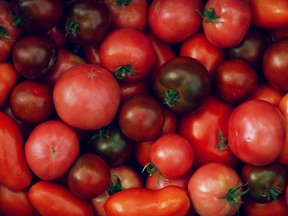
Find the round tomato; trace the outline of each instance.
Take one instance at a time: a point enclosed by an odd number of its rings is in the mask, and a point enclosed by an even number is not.
[[[134,95],[139,94],[144,94],[148,93],[148,84],[146,80],[139,80],[141,81],[131,83],[121,82],[119,83],[121,91],[121,102],[125,101],[128,98]]]
[[[278,158],[278,161],[282,164],[288,165],[288,93],[285,93],[283,97],[281,99],[278,106],[280,111],[283,116],[286,127],[286,138],[284,146]]]

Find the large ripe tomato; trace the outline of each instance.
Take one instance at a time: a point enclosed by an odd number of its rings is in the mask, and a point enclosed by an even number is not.
[[[134,95],[139,94],[144,94],[148,93],[148,84],[146,80],[144,79],[137,82],[128,83],[124,82],[119,82],[120,87],[121,91],[121,102],[125,101],[125,100]]]
[[[80,151],[78,137],[74,130],[60,120],[49,120],[37,125],[33,130],[29,136],[26,142],[25,147],[25,154],[27,162],[30,167],[36,176],[44,180],[53,180],[58,178],[64,175],[72,165],[78,156]]]
[[[186,190],[177,186],[168,186],[158,190],[154,190],[143,188],[137,188],[127,189],[114,194],[109,198],[104,205],[105,213],[106,211],[107,216],[128,216],[149,216],[153,215],[162,216],[185,216],[189,210],[191,204],[187,194]]]
[[[175,1],[163,0],[154,0],[150,5],[148,13],[148,21],[149,27],[154,34],[161,40],[167,43],[179,43],[183,41],[190,36],[196,33],[200,29],[201,25],[201,17],[197,14],[196,10],[202,11],[203,8],[203,4],[201,0],[179,0]]]
[[[109,71],[98,65],[86,64],[76,65],[65,72],[55,83],[53,94],[53,99],[56,112],[63,121],[76,128],[92,130],[98,129],[108,125],[114,118],[118,110],[118,107],[120,103],[121,97],[119,85],[116,79]]]
[[[204,7],[204,11],[202,12],[203,20],[202,24],[204,32],[208,40],[213,44],[218,47],[223,48],[229,48],[233,47],[237,45],[242,41],[248,30],[251,24],[251,13],[250,8],[247,1],[232,0],[224,0],[220,1],[216,0],[208,0]]]
[[[194,150],[195,158],[193,166],[197,168],[207,163],[212,162],[220,162],[235,167],[239,164],[239,160],[232,152],[229,146],[228,137],[228,122],[231,114],[233,110],[233,106],[225,103],[213,96],[210,96],[206,101],[203,106],[198,112],[194,113],[189,113],[185,115],[180,116],[178,132],[183,136],[190,142]]]
[[[243,184],[238,174],[234,169],[229,166],[222,163],[208,163],[198,168],[192,175],[189,181],[188,186],[188,191],[191,202],[194,207],[196,212],[200,215],[215,216],[231,216],[236,214],[241,204],[242,196],[245,192],[244,190],[242,193],[242,188]]]
[[[146,77],[152,68],[154,64],[156,56],[152,45],[150,41],[146,35],[141,31],[130,28],[121,28],[109,32],[109,33],[103,40],[100,46],[99,55],[100,53],[100,61],[101,65],[111,71],[116,77],[122,81],[128,81],[132,82],[139,81]]]
[[[282,164],[288,165],[288,93],[285,93],[283,97],[281,99],[278,107],[280,111],[283,116],[286,127],[286,137],[285,144],[278,158],[278,161]]]
[[[247,0],[250,6],[252,14],[252,25],[262,28],[267,28],[265,29],[274,28],[278,28],[283,27],[288,25],[288,2],[285,0]]]
[[[230,148],[235,155],[241,160],[246,163],[254,165],[264,165],[273,162],[280,154],[285,144],[286,131],[284,119],[277,107],[266,101],[261,100],[251,99],[242,103],[235,108],[230,116],[228,128],[228,140]]]
[[[59,215],[67,215],[88,216],[93,216],[94,214],[92,205],[88,202],[75,196],[67,187],[61,185],[54,182],[44,181],[38,181],[30,187],[28,194],[29,200],[37,211],[42,215],[52,216]]]
[[[287,74],[288,66],[288,54],[287,56],[288,48],[288,38],[287,38],[280,40],[276,40],[276,42],[271,44],[265,51],[262,63],[262,68],[264,76],[270,85],[277,89],[281,91],[288,91],[288,72]]]

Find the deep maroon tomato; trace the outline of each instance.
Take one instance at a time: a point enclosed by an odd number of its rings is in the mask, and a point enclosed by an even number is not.
[[[75,1],[67,1],[64,6],[64,10],[62,18],[63,25],[65,26],[66,34],[68,40],[75,44],[86,45],[97,43],[104,38],[104,37],[108,32],[110,28],[111,18],[110,14],[109,9],[106,4],[102,1],[98,0],[79,0]]]
[[[15,44],[13,48],[12,53],[13,63],[17,71],[24,77],[28,79],[32,79],[37,80],[45,78],[49,73],[54,65],[57,59],[58,55],[58,48],[54,41],[48,37],[43,35],[26,35],[18,40]]]
[[[137,143],[134,150],[133,155],[135,158],[135,159],[140,166],[143,167],[148,163],[150,162],[150,150],[155,140],[151,140],[149,141],[137,142]]]
[[[219,65],[214,75],[213,84],[213,92],[222,100],[227,103],[232,104],[239,104],[244,101],[251,97],[255,92],[258,86],[258,77],[255,69],[247,62],[243,60],[239,59],[230,59],[226,60]]]
[[[57,23],[54,27],[45,33],[45,35],[49,37],[56,43],[58,47],[64,46],[64,45],[68,44],[68,40],[66,36],[65,35],[65,31],[62,27],[61,23]]]
[[[191,57],[177,56],[165,62],[160,68],[158,72],[154,77],[153,87],[154,91],[161,102],[162,102],[171,110],[178,113],[191,112],[198,110],[203,104],[206,99],[210,93],[211,83],[208,72],[204,66],[199,62],[195,59]]]
[[[141,81],[131,83],[121,82],[119,83],[121,91],[121,102],[125,101],[125,100],[134,95],[139,94],[144,94],[148,93],[148,84],[146,80],[139,80]]]
[[[81,47],[83,48],[83,54],[87,63],[92,64],[96,64],[100,65],[100,59],[99,48],[100,44],[96,43],[96,44],[89,45]]]
[[[40,0],[42,1],[34,0],[11,0],[11,2],[13,9],[14,16],[20,17],[26,29],[31,33],[42,33],[46,32],[55,26],[60,20],[62,16],[63,10],[63,0]]]
[[[138,94],[129,98],[123,102],[119,109],[117,118],[119,126],[123,134],[127,137],[133,140],[138,141],[146,141],[151,140],[157,137],[160,133],[164,124],[165,116],[164,110],[161,105],[156,98],[148,94]]]
[[[288,72],[287,74],[288,66],[288,54],[287,56],[288,48],[288,38],[285,38],[280,40],[276,40],[276,42],[271,44],[265,51],[262,63],[262,68],[264,76],[271,86],[282,91],[288,91]]]
[[[13,89],[10,96],[10,108],[14,116],[20,120],[25,122],[38,123],[42,122],[49,119],[52,115],[54,111],[53,96],[52,98],[53,91],[52,87],[48,84],[43,82],[38,82],[27,80],[23,80],[16,85]]]
[[[163,0],[153,0],[149,8],[148,15],[148,21],[149,27],[154,34],[161,40],[167,43],[179,43],[183,41],[190,36],[196,33],[200,29],[201,25],[201,17],[197,14],[196,10],[202,11],[203,7],[203,4],[201,0],[179,0],[175,1]]]

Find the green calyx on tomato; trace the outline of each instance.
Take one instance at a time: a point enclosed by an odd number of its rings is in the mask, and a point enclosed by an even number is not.
[[[134,76],[135,74],[135,72],[131,69],[131,65],[130,63],[125,66],[123,65],[116,67],[116,69],[114,75],[117,76],[115,77],[119,79],[123,79],[128,75],[126,74],[130,74],[130,76]]]
[[[271,201],[271,197],[273,200],[277,200],[276,199],[281,192],[282,194],[283,189],[278,186],[274,185],[272,186],[267,186],[263,194],[260,194],[264,197],[267,197],[267,202]]]
[[[216,147],[218,150],[223,150],[228,147],[229,143],[228,145],[228,138],[222,135],[224,134],[220,131],[222,130],[219,130],[218,133],[218,141],[219,141]]]
[[[90,142],[98,138],[102,138],[109,137],[109,132],[112,127],[112,124],[111,124],[107,126],[99,129],[95,132],[97,133],[91,137],[89,141]]]
[[[164,105],[165,104],[169,106],[169,107],[173,107],[177,102],[177,101],[180,97],[180,96],[177,90],[173,89],[169,89],[165,91]]]
[[[109,185],[107,189],[108,194],[111,195],[116,193],[125,189],[124,187],[123,189],[120,178],[116,175],[113,176],[116,178],[116,182],[115,184],[111,178]]]
[[[8,40],[10,39],[6,36],[9,36],[9,34],[7,30],[2,26],[0,26],[0,39]]]
[[[124,7],[128,6],[131,2],[133,0],[114,0],[116,1],[112,4],[116,4],[121,6]]]
[[[157,180],[159,187],[160,185],[160,179],[167,181],[169,180],[167,179],[162,176],[161,175],[161,174],[157,168],[153,163],[149,162],[143,167],[142,172],[142,173],[146,170],[149,175],[150,176],[151,176],[156,172],[158,172],[158,180]]]
[[[200,13],[201,17],[205,18],[204,17],[206,18],[204,22],[207,23],[217,23],[220,21],[216,20],[221,17],[215,13],[215,9],[211,8],[205,8],[203,11],[203,13],[199,12],[201,11],[196,10],[199,15]]]
[[[77,21],[71,20],[65,25],[65,29],[66,33],[65,36],[69,36],[67,35],[71,34],[75,37],[77,37],[77,34],[80,27],[80,25]]]
[[[22,17],[18,16],[14,16],[13,19],[13,26],[17,26],[15,27],[20,26],[24,24],[24,19]]]

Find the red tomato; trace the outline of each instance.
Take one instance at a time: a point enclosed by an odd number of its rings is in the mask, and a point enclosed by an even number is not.
[[[87,63],[92,64],[96,64],[100,65],[100,57],[99,48],[100,44],[97,43],[95,44],[84,46],[83,47],[84,56]]]
[[[35,175],[44,180],[53,180],[60,177],[65,174],[72,165],[78,156],[80,151],[79,147],[79,143],[77,134],[67,125],[61,121],[57,120],[49,120],[40,124],[33,129],[26,142],[25,147],[25,153],[27,162]]]
[[[1,70],[0,77],[0,107],[6,102],[12,90],[18,81],[19,79],[19,75],[12,63],[7,61],[8,62],[0,62],[0,72]],[[0,3],[1,5],[1,1]]]
[[[51,182],[39,181],[32,185],[28,193],[28,197],[30,201],[37,211],[42,215],[50,216],[61,215],[67,215],[88,216],[93,216],[94,214],[92,205],[87,201],[85,201],[77,197],[64,186]]]
[[[286,93],[281,99],[278,107],[280,111],[283,116],[286,127],[286,137],[285,144],[278,158],[278,161],[282,164],[288,165],[288,131],[288,93]]]
[[[99,49],[100,59],[101,65],[111,71],[116,77],[122,81],[128,81],[132,82],[139,81],[146,77],[152,68],[154,64],[156,56],[152,45],[150,41],[146,35],[141,31],[129,28],[121,28],[112,31],[105,37],[100,45],[100,51]]]
[[[195,156],[193,166],[197,168],[207,163],[212,162],[220,162],[235,167],[240,163],[239,159],[235,157],[231,150],[229,146],[228,139],[228,122],[231,114],[233,110],[232,106],[223,102],[215,97],[210,96],[199,111],[195,113],[189,113],[180,117],[178,130],[180,134],[186,138],[191,144],[194,150]]]
[[[243,193],[242,190],[242,183],[240,178],[237,172],[229,166],[221,163],[208,163],[198,168],[192,175],[189,181],[188,186],[188,191],[190,199],[195,210],[199,215],[204,215],[231,216],[237,213],[237,212],[240,207]]]
[[[196,10],[202,11],[203,7],[203,4],[201,0],[192,0],[194,1],[186,0],[179,0],[175,1],[163,0],[154,0],[150,5],[148,12],[148,22],[150,30],[161,40],[167,43],[179,43],[195,33],[200,29],[201,25],[201,17],[197,14]]]
[[[262,28],[278,28],[283,27],[288,25],[288,2],[285,0],[247,0],[250,6],[252,15],[252,25]]]
[[[53,28],[52,28],[45,33],[44,34],[52,39],[58,46],[59,47],[61,47],[67,44],[68,42],[68,40],[66,36],[65,35],[65,31],[62,27],[61,23],[56,24]]]
[[[228,127],[228,137],[229,145],[233,153],[242,161],[254,165],[265,165],[271,163],[278,158],[284,146],[285,142],[286,132],[284,119],[277,107],[266,101],[260,100],[247,100],[236,107],[230,116]]]
[[[204,32],[208,40],[213,44],[218,47],[223,48],[229,48],[233,47],[237,45],[242,41],[248,30],[250,26],[251,22],[251,13],[249,5],[247,1],[231,0],[224,0],[220,1],[216,0],[208,0],[204,7],[204,11],[202,12],[203,20],[202,24]]]
[[[139,94],[147,94],[148,92],[148,84],[146,80],[139,80],[141,81],[131,83],[121,82],[119,83],[121,92],[121,102],[125,101],[125,100],[134,95]]]
[[[0,176],[0,183],[12,190],[21,190],[29,186],[32,181],[32,173],[25,159],[23,138],[20,129],[15,120],[14,120],[7,115],[2,112],[0,112],[0,164],[1,169]]]
[[[185,216],[189,210],[191,204],[187,194],[186,190],[177,186],[168,186],[158,190],[153,190],[142,188],[127,189],[114,194],[108,199],[104,205],[105,213],[106,211],[107,216],[128,216],[148,216],[152,215],[163,216]]]
[[[55,84],[53,94],[53,99],[56,111],[60,118],[65,122],[74,127],[81,129],[93,130],[101,128],[111,123],[115,116],[119,106],[121,98],[120,90],[118,82],[112,74],[101,66],[89,64],[84,64],[82,65],[76,65],[68,70],[59,78]]]
[[[178,115],[170,110],[165,106],[163,106],[164,114],[165,112],[165,117],[164,124],[161,131],[159,135],[162,135],[168,133],[176,133],[178,129]]]
[[[135,147],[134,151],[134,155],[136,160],[139,164],[140,166],[144,167],[146,164],[150,162],[150,150],[155,140],[151,140],[153,141],[148,141],[138,142]]]

